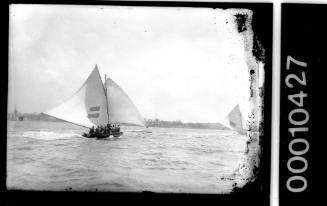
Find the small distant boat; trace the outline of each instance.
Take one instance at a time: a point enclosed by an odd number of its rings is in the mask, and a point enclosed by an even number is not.
[[[10,120],[11,119],[13,121],[23,121],[24,119],[24,117],[20,115],[19,114],[18,110],[17,109],[17,105],[15,105],[14,112],[11,116]]]
[[[129,97],[112,79],[105,77],[105,81],[103,85],[101,78],[97,65],[96,65],[92,72],[84,83],[75,94],[58,106],[44,113],[54,117],[77,125],[89,128],[100,126],[105,127],[109,123],[110,125],[119,124],[124,124],[135,125],[145,127],[145,121],[140,113]],[[106,133],[96,136],[99,138],[104,138],[113,135],[115,138],[120,136],[124,133],[119,131],[118,132]]]
[[[243,117],[238,104],[237,104],[226,117],[223,123],[225,126],[235,131],[240,134],[246,134],[246,130],[245,130],[243,122],[244,122]]]

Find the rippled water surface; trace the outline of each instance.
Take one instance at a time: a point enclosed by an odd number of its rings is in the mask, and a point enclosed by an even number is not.
[[[246,147],[246,138],[231,131],[174,128],[147,128],[152,133],[127,131],[143,128],[131,127],[123,127],[124,135],[117,139],[89,139],[81,136],[82,132],[86,132],[86,129],[68,123],[58,122],[8,121],[7,154],[7,185],[9,189],[48,190],[127,191],[181,192],[186,193],[225,193],[231,191],[233,182],[220,179],[233,174],[238,167]]]

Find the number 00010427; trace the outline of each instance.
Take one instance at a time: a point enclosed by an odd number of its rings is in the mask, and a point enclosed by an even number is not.
[[[306,190],[308,184],[306,179],[303,174],[307,170],[308,166],[308,162],[304,156],[309,150],[309,142],[304,138],[298,138],[298,133],[308,132],[309,128],[306,126],[309,120],[309,115],[308,111],[304,107],[304,99],[309,95],[301,90],[296,93],[289,94],[288,99],[292,104],[292,106],[296,105],[296,108],[290,110],[288,114],[288,121],[292,126],[288,128],[288,130],[291,136],[291,140],[288,145],[288,149],[292,156],[287,162],[287,168],[293,175],[288,178],[286,184],[287,189],[292,192],[302,192]],[[294,72],[287,75],[285,79],[285,83],[287,87],[292,89],[293,91],[300,87],[306,86],[307,84],[305,71],[301,71],[299,75],[298,72]],[[303,69],[307,67],[307,63],[299,61],[295,59],[290,56],[287,56],[286,70],[291,71],[295,71],[290,69],[295,67],[295,65],[299,68]],[[294,165],[295,162],[302,163],[298,166],[299,164]],[[292,63],[296,64],[291,67]]]

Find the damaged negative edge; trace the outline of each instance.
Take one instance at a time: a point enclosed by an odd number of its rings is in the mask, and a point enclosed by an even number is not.
[[[237,31],[242,35],[245,53],[245,59],[248,69],[250,88],[248,99],[250,103],[246,122],[247,134],[246,151],[234,176],[233,193],[242,191],[256,182],[260,182],[261,166],[260,162],[262,154],[262,140],[264,133],[263,127],[264,101],[264,82],[265,50],[252,27],[253,10],[245,9],[230,9],[235,11],[234,19]]]

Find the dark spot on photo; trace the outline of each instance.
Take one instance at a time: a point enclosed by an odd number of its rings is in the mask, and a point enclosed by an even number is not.
[[[237,17],[235,19],[236,25],[237,23],[237,28],[239,33],[243,32],[247,30],[246,23],[248,19],[248,15],[246,14],[237,14],[233,16]]]

